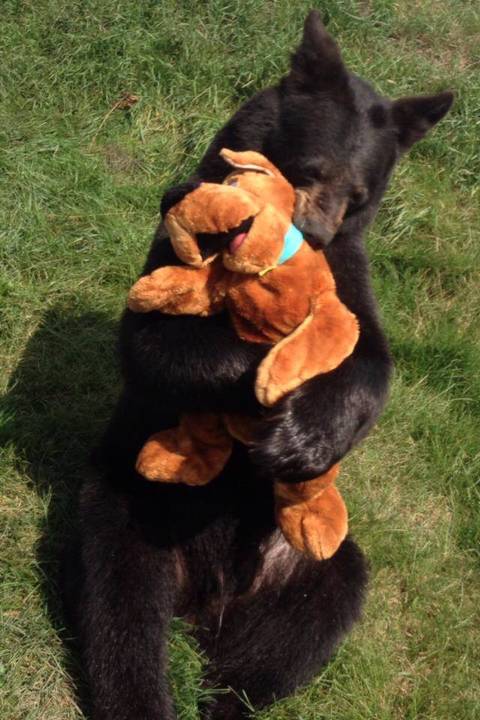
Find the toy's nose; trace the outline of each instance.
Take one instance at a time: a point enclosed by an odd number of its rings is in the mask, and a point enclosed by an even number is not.
[[[196,237],[199,249],[203,260],[204,260],[225,250],[228,245],[228,239],[222,234],[202,233],[198,233]]]
[[[237,250],[247,235],[254,221],[254,215],[243,221],[237,226],[223,233],[201,233],[197,234],[197,240],[203,259],[227,249],[227,246],[230,250]]]

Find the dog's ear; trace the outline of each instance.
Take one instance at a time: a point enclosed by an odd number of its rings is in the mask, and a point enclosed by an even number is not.
[[[318,11],[311,10],[305,21],[302,42],[291,58],[291,71],[286,80],[288,85],[303,91],[325,90],[346,87],[348,83],[348,74],[342,59],[338,45],[329,33],[325,29]]]
[[[402,150],[407,150],[415,143],[423,138],[433,126],[437,124],[448,112],[454,100],[453,92],[446,91],[435,95],[402,98],[394,102],[392,106],[393,120],[397,127],[399,144]]]

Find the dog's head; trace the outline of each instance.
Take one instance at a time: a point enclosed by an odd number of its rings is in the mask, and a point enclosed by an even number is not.
[[[448,112],[453,100],[452,92],[443,92],[437,95],[402,98],[394,101],[378,95],[372,87],[346,68],[337,45],[325,29],[317,12],[313,10],[306,18],[302,42],[292,57],[291,70],[281,83],[279,119],[266,143],[265,152],[297,189],[296,223],[313,245],[326,246],[339,230],[350,230],[364,227],[372,218],[387,184],[389,176],[398,158],[429,131]]]

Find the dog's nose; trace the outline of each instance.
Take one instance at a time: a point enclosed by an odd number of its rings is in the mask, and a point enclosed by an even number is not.
[[[294,223],[303,234],[310,245],[317,248],[324,247],[328,245],[335,235],[335,229],[326,223],[314,218],[305,217],[300,214],[294,216]]]

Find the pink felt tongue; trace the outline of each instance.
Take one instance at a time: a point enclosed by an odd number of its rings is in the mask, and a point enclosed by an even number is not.
[[[247,237],[247,233],[240,233],[233,238],[229,245],[229,250],[231,254],[234,254],[240,247],[243,243],[246,237]]]

